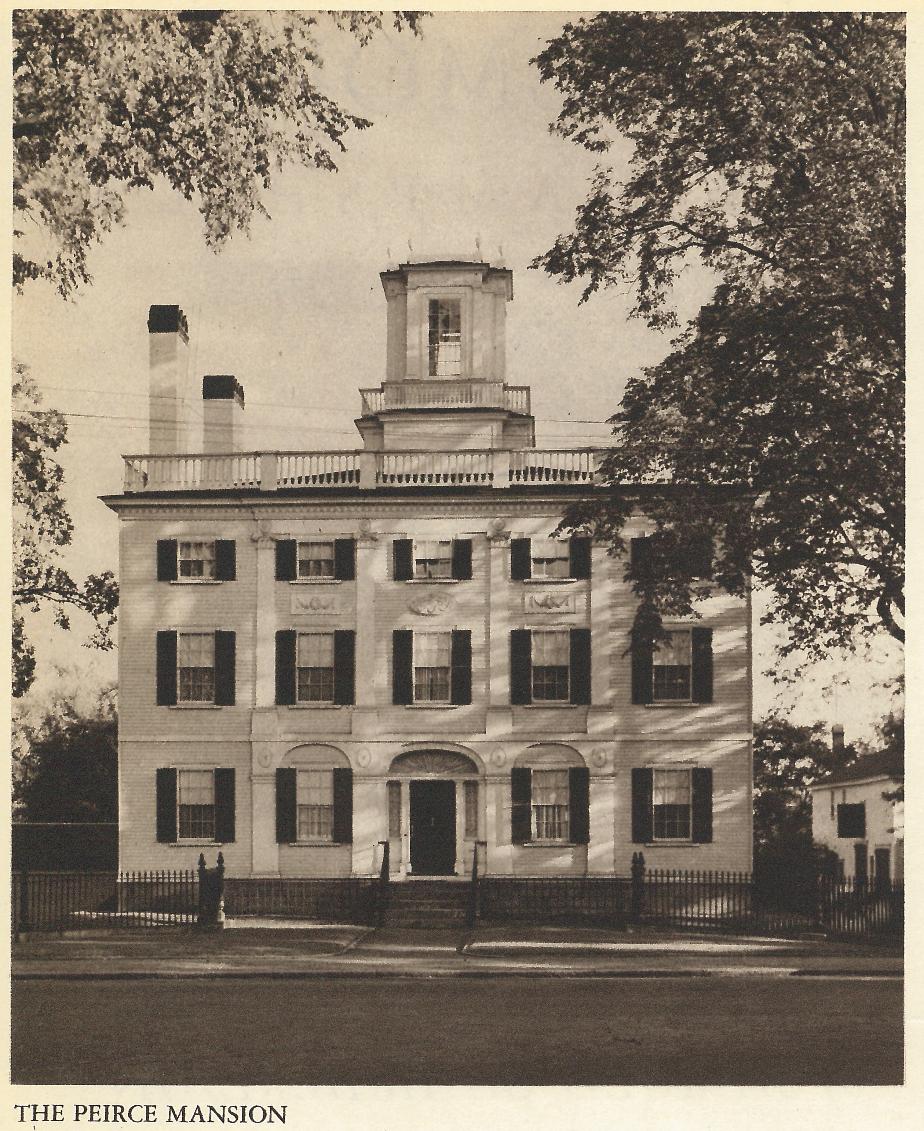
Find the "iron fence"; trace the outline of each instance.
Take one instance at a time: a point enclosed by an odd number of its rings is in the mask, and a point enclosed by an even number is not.
[[[199,913],[198,875],[193,871],[127,872],[35,872],[13,872],[11,909],[13,934],[29,931],[59,931],[98,927],[143,927],[194,924]]]
[[[380,880],[376,877],[354,877],[334,879],[269,878],[238,878],[224,877],[224,912],[229,916],[259,916],[312,919],[345,923],[369,923],[374,921]]]

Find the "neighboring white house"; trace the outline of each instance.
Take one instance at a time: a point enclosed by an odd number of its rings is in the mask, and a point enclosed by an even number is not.
[[[904,779],[903,754],[886,751],[867,755],[811,786],[813,839],[838,853],[844,878],[865,880],[871,878],[899,883],[903,881],[904,801],[887,799],[883,794],[894,793]]]
[[[643,847],[650,867],[749,870],[751,863],[751,660],[749,599],[716,594],[701,604],[702,618],[670,621],[671,646],[628,652],[636,599],[625,577],[626,563],[584,537],[552,537],[566,504],[601,488],[594,449],[536,449],[529,387],[506,384],[505,317],[513,291],[511,271],[472,258],[406,263],[381,274],[387,305],[386,378],[381,388],[361,390],[360,451],[240,452],[244,394],[234,376],[205,376],[200,399],[191,395],[188,324],[178,306],[150,308],[151,453],[126,456],[124,493],[105,499],[120,518],[120,867],[186,869],[221,846],[230,876],[337,877],[375,874],[387,839],[394,876],[469,874],[477,841],[486,843],[479,865],[493,874],[544,875],[628,874],[633,851]],[[639,513],[624,532],[637,553],[650,527]],[[188,438],[194,415],[204,435]]]

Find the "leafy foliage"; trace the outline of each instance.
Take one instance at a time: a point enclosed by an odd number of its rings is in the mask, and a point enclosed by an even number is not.
[[[90,645],[108,650],[112,645],[110,633],[116,619],[118,588],[111,571],[89,577],[79,586],[61,565],[61,551],[71,542],[73,527],[62,498],[63,472],[54,455],[66,441],[67,424],[59,412],[41,409],[41,397],[25,365],[14,362],[12,439],[13,459],[12,493],[13,507],[13,697],[22,696],[33,682],[35,670],[35,651],[27,639],[24,613],[52,607],[56,625],[67,630],[70,626],[69,611],[76,609],[88,613],[96,622]]]
[[[114,691],[103,692],[93,709],[83,714],[69,695],[59,695],[51,699],[38,722],[23,725],[20,745],[25,748],[14,774],[13,797],[14,808],[19,819],[33,821],[117,821],[117,715]]]
[[[324,170],[335,170],[334,152],[345,149],[345,135],[370,123],[342,109],[318,87],[317,77],[322,64],[314,34],[320,15],[284,12],[81,10],[18,9],[13,12],[15,283],[20,287],[29,279],[46,278],[66,297],[88,280],[87,255],[90,247],[124,218],[123,195],[130,188],[152,188],[161,177],[186,198],[198,200],[208,243],[218,249],[235,230],[248,231],[254,212],[266,213],[260,197],[271,185],[273,172],[291,163]],[[332,12],[327,17],[364,44],[383,27],[382,15],[372,12]],[[395,28],[418,30],[422,16],[399,11],[391,16]],[[48,246],[36,251],[32,237],[36,231],[46,235]]]
[[[554,130],[603,155],[618,137],[632,147],[627,176],[620,181],[612,167],[598,166],[573,228],[533,263],[564,281],[585,280],[584,300],[600,288],[627,285],[634,298],[633,314],[658,329],[677,325],[671,298],[680,273],[698,260],[716,279],[713,295],[675,339],[667,358],[628,382],[619,412],[612,419],[617,442],[603,469],[612,486],[605,498],[571,509],[568,524],[589,523],[621,553],[620,527],[632,510],[644,510],[656,523],[661,567],[634,581],[650,620],[667,611],[684,612],[714,585],[738,594],[755,578],[773,597],[767,618],[788,631],[782,652],[821,656],[883,630],[903,640],[904,182],[904,25],[900,13],[610,13],[568,24],[535,60],[542,80],[555,83],[565,99]],[[694,591],[683,547],[699,536],[714,542],[713,583]]]

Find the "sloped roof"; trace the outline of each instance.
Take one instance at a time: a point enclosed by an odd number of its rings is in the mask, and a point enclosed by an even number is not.
[[[895,780],[904,779],[904,765],[903,752],[895,751],[880,751],[863,756],[853,763],[814,783],[812,788],[828,786],[879,777]]]

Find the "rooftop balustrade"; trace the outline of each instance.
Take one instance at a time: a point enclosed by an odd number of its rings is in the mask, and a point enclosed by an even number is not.
[[[173,492],[348,488],[369,490],[402,487],[505,487],[559,484],[592,486],[599,481],[598,469],[606,448],[556,449],[425,451],[335,451],[202,454],[125,455],[124,492],[130,494]]]
[[[402,382],[387,382],[379,389],[360,389],[363,416],[396,409],[494,408],[522,414],[530,414],[530,386],[508,386],[501,382],[458,379],[441,380],[418,380]]]

